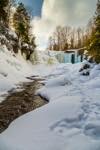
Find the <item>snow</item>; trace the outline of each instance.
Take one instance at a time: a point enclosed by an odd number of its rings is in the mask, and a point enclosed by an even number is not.
[[[18,38],[16,34],[13,30],[10,29],[8,30],[9,34],[10,35],[14,37],[16,40]]]
[[[39,51],[38,49],[37,54],[37,59],[38,63],[45,64],[57,64],[58,62],[56,58],[55,59],[55,55],[54,55],[49,51]]]
[[[77,64],[57,64],[54,66],[45,66],[41,65],[35,66],[34,73],[36,74],[40,74],[40,76],[45,78],[45,81],[41,81],[46,85],[37,91],[37,93],[49,100],[48,104],[31,112],[24,115],[15,120],[9,127],[9,128],[0,135],[0,150],[58,150],[100,150],[100,65],[93,65],[90,70],[90,76],[84,76],[80,75],[79,70],[82,65],[81,63]]]
[[[21,54],[18,54],[18,56],[15,56],[14,53],[10,52],[6,47],[7,46],[0,46],[0,95],[4,94],[5,93],[9,90],[16,87],[16,84],[21,81],[26,81],[25,76],[29,76],[27,75],[32,74],[32,66],[28,64],[30,63],[28,62],[27,62],[22,58]]]
[[[33,65],[30,61],[26,61],[19,51],[19,53],[15,55],[13,52],[9,51],[5,45],[0,45],[0,103],[3,99],[2,96],[4,96],[9,90],[14,89],[17,87],[20,82],[24,82],[29,80],[25,78],[32,75],[40,75],[41,73],[41,76],[50,74],[51,70],[55,67],[55,65],[51,65],[48,70],[49,63],[47,66],[47,61],[49,58],[49,56],[42,53],[41,56],[43,55],[46,60],[45,62],[40,65],[41,64]],[[41,57],[41,59],[40,63],[43,62]],[[56,59],[54,59],[55,61],[55,63],[57,63]],[[13,32],[9,33],[13,35]],[[45,68],[45,70],[42,69]],[[0,37],[2,38],[1,35]]]

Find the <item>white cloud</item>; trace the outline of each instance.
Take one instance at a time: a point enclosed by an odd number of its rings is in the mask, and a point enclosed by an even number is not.
[[[48,38],[54,30],[57,25],[65,25],[78,26],[87,24],[88,20],[92,17],[95,11],[96,5],[97,0],[44,0],[44,2],[42,8],[42,13],[41,18],[35,18],[32,22],[33,25],[34,23],[34,28],[33,30],[37,38],[37,41],[41,48],[44,48],[46,46]]]

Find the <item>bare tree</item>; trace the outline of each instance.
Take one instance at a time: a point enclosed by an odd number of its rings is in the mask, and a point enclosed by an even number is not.
[[[81,48],[81,35],[82,29],[79,27],[77,30],[77,48]]]
[[[48,49],[51,50],[52,50],[53,45],[52,40],[52,36],[49,37],[48,45]]]
[[[59,26],[57,26],[54,33],[53,34],[50,38],[49,41],[49,48],[51,49],[61,51],[59,50],[65,51],[70,48],[71,49],[77,48],[81,48],[84,47],[89,35],[90,35],[91,32],[93,32],[93,28],[94,28],[93,24],[91,24],[91,29],[89,25],[88,28],[79,27],[77,28],[73,28],[69,26],[63,26],[65,27]]]

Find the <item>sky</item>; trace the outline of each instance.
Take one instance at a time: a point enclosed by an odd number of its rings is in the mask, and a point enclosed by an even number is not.
[[[33,19],[31,25],[32,23],[33,28],[32,32],[34,33],[36,37],[36,41],[38,45],[38,49],[43,49],[47,47],[48,39],[48,38],[52,33],[55,29],[56,26],[59,25],[63,26],[65,25],[69,25],[73,27],[84,26],[88,23],[88,21],[95,13],[97,0],[21,0],[26,5],[30,6],[33,11]]]
[[[19,0],[22,2],[32,10],[32,15],[35,16],[41,16],[42,4],[43,6],[43,0]]]

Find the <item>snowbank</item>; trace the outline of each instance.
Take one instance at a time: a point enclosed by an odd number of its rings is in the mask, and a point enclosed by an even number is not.
[[[94,66],[90,72],[90,76],[86,77],[80,75],[79,70],[81,64],[74,64],[76,65],[68,64],[62,64],[55,67],[55,70],[51,71],[51,68],[47,70],[47,77],[45,73],[44,75],[47,81],[44,81],[45,86],[37,92],[49,100],[49,104],[46,105],[36,110],[26,114],[13,122],[7,130],[0,135],[0,150],[58,150],[100,150],[100,83],[99,81],[100,77],[100,73],[99,66]],[[44,70],[46,68],[41,68]]]
[[[57,62],[55,58],[53,56],[53,63],[54,65],[49,64],[48,62],[49,58],[48,54],[44,54],[47,52],[40,53],[38,52],[40,60],[39,61],[37,65],[31,65],[33,64],[29,61],[26,61],[21,54],[19,50],[19,53],[17,54],[12,53],[14,52],[9,51],[5,45],[1,46],[0,47],[0,95],[2,95],[6,93],[7,91],[12,89],[16,87],[19,82],[23,82],[27,81],[26,77],[28,76],[35,75],[46,75],[50,74],[50,71],[54,68],[55,64],[57,64]],[[49,68],[48,70],[48,65],[50,65]],[[1,97],[0,100],[1,101],[2,101]],[[44,70],[42,69],[45,68]],[[50,69],[51,67],[51,70]]]
[[[16,84],[20,81],[26,80],[25,79],[25,77],[32,73],[32,67],[31,63],[27,62],[22,58],[21,54],[16,55],[13,53],[9,51],[8,50],[6,47],[7,46],[0,46],[0,94],[2,94],[9,90],[9,89],[14,88],[15,88],[15,84]]]
[[[58,62],[55,56],[56,55],[51,55],[50,51],[41,51],[37,50],[36,53],[35,58],[37,63],[45,64],[49,65],[54,64],[58,64]],[[33,54],[34,56],[34,53]],[[36,59],[36,57],[37,57],[37,58]]]

